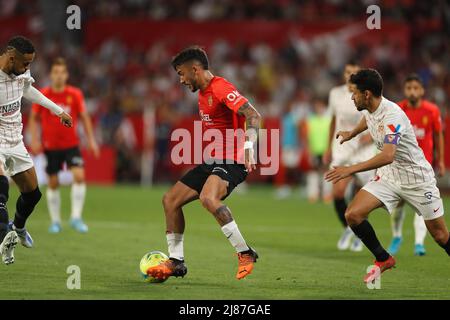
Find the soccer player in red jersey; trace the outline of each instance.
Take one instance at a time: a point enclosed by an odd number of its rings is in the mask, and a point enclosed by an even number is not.
[[[38,154],[43,150],[47,159],[46,171],[48,175],[47,203],[52,223],[49,229],[49,233],[60,233],[61,226],[60,208],[61,204],[59,186],[58,173],[63,167],[64,162],[73,174],[73,182],[71,188],[71,217],[70,224],[77,232],[86,233],[89,229],[82,219],[82,212],[86,193],[85,176],[82,158],[79,147],[79,139],[77,133],[77,119],[81,120],[86,131],[89,147],[97,158],[99,154],[99,149],[94,137],[91,120],[85,107],[83,94],[80,89],[66,84],[69,76],[66,61],[62,58],[57,58],[52,64],[50,73],[51,85],[41,90],[42,93],[64,109],[73,119],[73,126],[71,130],[64,128],[47,109],[43,109],[37,104],[33,104],[29,124],[32,140],[31,147],[34,153]],[[42,128],[42,146],[39,137],[38,124],[39,120]]]
[[[193,92],[199,91],[199,112],[202,122],[203,132],[221,132],[224,138],[214,140],[213,147],[217,152],[212,152],[211,159],[203,159],[203,164],[197,166],[181,178],[163,197],[163,204],[166,220],[166,234],[170,259],[160,265],[150,268],[147,273],[156,278],[165,279],[170,276],[183,276],[188,272],[184,263],[183,238],[185,223],[182,207],[198,198],[202,204],[216,219],[225,235],[237,252],[238,260],[238,271],[236,275],[236,279],[242,279],[252,272],[253,266],[258,257],[257,253],[246,243],[232,215],[231,211],[222,201],[232,192],[235,187],[246,179],[248,173],[256,168],[253,153],[253,145],[257,140],[260,119],[260,115],[245,97],[241,95],[233,85],[225,79],[214,75],[209,70],[209,64],[206,52],[198,47],[189,47],[178,53],[172,60],[172,65],[179,76],[181,84],[185,85]],[[236,133],[240,128],[245,134],[245,144],[235,144],[233,135],[227,137],[225,131],[230,130]]]
[[[426,160],[433,166],[437,167],[437,174],[442,177],[445,173],[444,152],[444,138],[439,107],[431,102],[423,99],[425,92],[422,81],[417,74],[411,74],[405,79],[404,86],[404,91],[405,99],[397,103],[407,115],[413,127],[419,146],[423,150]],[[391,216],[391,222],[393,238],[389,247],[388,252],[394,255],[399,251],[402,241],[402,229],[405,216],[404,204],[401,204]],[[426,254],[424,242],[427,231],[423,217],[416,213],[414,217],[415,241],[414,254],[418,256],[422,256]],[[434,152],[436,148],[436,159],[434,159]]]

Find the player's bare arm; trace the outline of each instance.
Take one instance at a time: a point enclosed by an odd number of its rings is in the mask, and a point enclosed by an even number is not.
[[[437,143],[436,154],[438,169],[437,167],[438,171],[437,175],[441,177],[445,175],[446,170],[444,158],[444,135],[442,129],[438,132],[434,133],[434,139]]]
[[[34,86],[29,85],[28,87],[24,89],[24,93],[23,96],[28,100],[33,103],[38,104],[50,110],[60,118],[63,125],[67,127],[72,127],[72,117],[61,108],[52,101],[43,95],[40,91],[33,87]]]
[[[346,167],[344,166],[340,167],[336,167],[328,171],[325,175],[325,179],[330,182],[335,183],[340,180],[359,172],[371,170],[376,169],[389,164],[393,162],[395,153],[397,148],[396,144],[384,143],[382,151],[372,158],[366,161],[350,166]]]
[[[100,151],[94,136],[91,118],[90,117],[87,111],[80,113],[80,118],[82,122],[87,136],[89,148],[93,153],[96,158],[98,158],[100,154]]]
[[[362,117],[362,118],[358,125],[351,131],[340,131],[337,133],[335,138],[338,139],[340,138],[338,137],[342,137],[340,144],[344,144],[343,143],[352,139],[358,135],[368,129],[365,117]]]
[[[246,120],[246,142],[244,147],[245,151],[245,163],[246,169],[250,172],[256,168],[256,163],[254,157],[253,151],[253,147],[257,140],[258,136],[258,131],[260,126],[261,116],[257,110],[247,101],[244,105],[239,108],[238,114],[245,116]]]

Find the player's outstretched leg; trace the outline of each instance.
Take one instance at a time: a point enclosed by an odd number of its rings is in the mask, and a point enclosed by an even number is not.
[[[444,219],[443,216],[442,216],[432,220],[425,220],[425,223],[428,230],[432,236],[436,243],[438,243],[446,252],[450,257],[450,235],[448,230]]]
[[[258,256],[255,250],[248,246],[232,216],[230,209],[220,201],[227,195],[227,184],[228,182],[216,175],[211,175],[209,177],[204,185],[199,197],[202,204],[209,212],[213,214],[221,227],[224,234],[236,250],[238,258],[238,269],[236,277],[239,280],[244,278],[252,272],[254,264],[257,260]]]
[[[414,223],[415,239],[414,254],[417,256],[424,256],[426,253],[424,242],[426,236],[427,230],[423,217],[415,213],[414,216]]]
[[[391,225],[393,237],[387,251],[392,255],[396,255],[399,250],[402,243],[402,232],[403,224],[405,217],[405,213],[404,204],[399,205],[391,215]]]
[[[13,223],[11,225],[12,230],[16,231],[20,241],[23,246],[30,248],[33,246],[33,239],[27,231],[25,227],[25,223],[39,201],[42,195],[39,189],[35,172],[34,167],[15,175],[12,178],[18,186],[21,193],[16,203],[16,211]]]
[[[10,264],[14,262],[14,249],[18,242],[18,238],[15,231],[9,230],[8,221],[7,203],[9,195],[9,182],[7,177],[3,175],[0,175],[0,253],[2,257],[2,261],[6,264]]]
[[[372,253],[376,259],[374,263],[375,265],[364,278],[365,283],[371,282],[381,273],[394,267],[395,265],[395,259],[384,249],[379,241],[373,228],[367,219],[370,212],[375,209],[382,206],[382,204],[375,196],[364,190],[360,190],[348,207],[345,215],[347,222],[354,232],[356,236],[358,236],[364,244]]]
[[[187,273],[187,268],[184,262],[184,245],[183,247],[185,223],[184,216],[182,209],[182,206],[198,198],[198,193],[181,182],[177,182],[163,197],[163,204],[166,220],[166,235],[168,246],[169,260],[147,270],[148,275],[160,279],[166,279],[171,276],[180,277],[184,277]]]

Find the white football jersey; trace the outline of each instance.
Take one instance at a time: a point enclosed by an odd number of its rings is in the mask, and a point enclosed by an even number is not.
[[[361,114],[356,108],[351,98],[352,94],[348,89],[347,85],[342,85],[333,88],[330,92],[329,99],[329,110],[331,115],[334,115],[336,119],[334,137],[338,131],[352,131],[358,124],[363,116]],[[376,150],[372,144],[366,145],[361,145],[360,140],[360,136],[359,136],[343,144],[340,144],[338,139],[333,138],[332,147],[332,165],[349,165],[367,160],[376,155]]]
[[[11,148],[19,144],[22,140],[22,126],[21,103],[22,98],[25,87],[31,85],[34,81],[29,70],[27,70],[24,74],[17,76],[13,75],[9,75],[0,70],[0,148]]]
[[[418,145],[414,131],[409,119],[403,111],[397,104],[382,97],[381,103],[375,112],[370,113],[366,110],[362,111],[365,117],[369,131],[376,145],[377,149],[382,150],[384,143],[391,143],[397,145],[394,161],[390,164],[377,169],[377,175],[384,179],[406,188],[413,188],[417,186],[435,181],[434,170],[426,159],[422,150]]]

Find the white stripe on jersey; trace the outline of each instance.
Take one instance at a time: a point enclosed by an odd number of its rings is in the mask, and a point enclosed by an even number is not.
[[[377,169],[377,173],[380,177],[403,187],[414,187],[434,180],[435,178],[433,169],[425,157],[422,150],[418,145],[414,131],[409,119],[400,107],[396,104],[383,97],[381,103],[375,112],[370,113],[366,110],[363,111],[367,123],[368,129],[378,149],[382,150],[384,143],[385,135],[398,135],[400,136],[393,162],[390,164]]]
[[[29,69],[23,74],[19,76],[9,75],[0,70],[0,148],[12,148],[21,142],[23,138],[22,135],[22,125],[21,104],[21,100],[23,96],[23,92],[25,87],[32,84],[34,80],[31,76]]]

